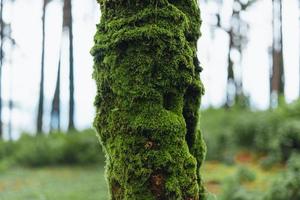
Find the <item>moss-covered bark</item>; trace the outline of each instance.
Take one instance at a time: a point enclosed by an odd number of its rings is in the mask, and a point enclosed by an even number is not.
[[[107,164],[106,168],[111,200],[153,200],[157,199],[176,200],[205,200],[203,186],[199,170],[204,158],[205,145],[198,127],[198,113],[203,87],[199,77],[201,69],[196,54],[196,46],[197,40],[200,35],[200,12],[196,0],[99,0],[102,16],[95,37],[95,47],[91,50],[95,60],[94,75],[97,85],[97,96],[95,102],[97,113],[94,123],[107,156]]]

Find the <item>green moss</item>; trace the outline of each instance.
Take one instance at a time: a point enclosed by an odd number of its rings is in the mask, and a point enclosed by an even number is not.
[[[102,14],[100,23],[97,27],[97,32],[95,36],[95,45],[91,52],[94,57],[95,64],[93,76],[97,84],[97,95],[95,101],[97,112],[94,123],[107,156],[107,176],[111,198],[115,200],[152,200],[160,199],[177,200],[204,200],[204,190],[199,171],[204,158],[205,148],[201,133],[197,128],[199,116],[198,112],[202,95],[204,90],[199,76],[200,68],[196,53],[197,40],[200,35],[200,12],[196,1],[192,0],[177,1],[173,0],[125,0],[99,0]]]

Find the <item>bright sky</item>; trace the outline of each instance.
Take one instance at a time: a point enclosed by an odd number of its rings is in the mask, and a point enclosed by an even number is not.
[[[13,118],[14,138],[22,131],[34,132],[35,128],[40,76],[41,38],[41,32],[42,0],[27,0],[25,1],[17,1],[13,7],[9,5],[5,8],[4,19],[12,23],[12,35],[18,45],[3,68],[3,88],[4,102],[8,100],[11,94],[16,106],[13,112]],[[91,0],[87,1],[73,0],[74,30],[75,92],[76,113],[75,120],[77,127],[81,129],[90,127],[94,114],[93,100],[96,91],[94,82],[91,78],[93,62],[89,52],[93,44],[93,36],[95,32],[95,25],[99,20],[100,15],[96,1]],[[269,84],[268,84],[270,65],[267,51],[272,42],[271,35],[271,0],[259,0],[244,17],[250,23],[250,40],[243,56],[243,82],[245,91],[251,96],[251,104],[257,108],[263,109],[268,107],[269,97]],[[62,125],[65,130],[67,125],[68,101],[68,40],[61,38],[62,5],[60,0],[53,0],[47,8],[46,23],[46,49],[45,112],[44,125],[47,130],[49,126],[50,106],[54,92],[56,77],[59,50],[61,39],[63,44],[61,90],[62,103],[61,107],[62,113]],[[215,40],[212,41],[208,25],[208,15],[212,8],[202,5],[202,16],[204,23],[202,27],[202,37],[199,41],[199,57],[205,70],[201,76],[206,88],[206,94],[203,100],[203,107],[220,105],[224,101],[226,84],[226,70],[228,38],[225,33],[220,30],[215,33]],[[288,102],[296,99],[298,94],[299,70],[299,40],[298,7],[297,0],[285,0],[283,9],[284,27],[284,40],[286,80],[286,95]],[[228,15],[232,0],[225,0],[225,6],[222,12],[224,16]],[[4,108],[4,122],[7,126],[8,118],[8,109]]]

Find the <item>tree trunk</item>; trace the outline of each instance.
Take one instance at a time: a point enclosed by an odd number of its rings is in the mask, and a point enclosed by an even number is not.
[[[64,6],[63,10],[64,14],[64,21],[63,26],[66,27],[67,27],[69,35],[69,117],[68,130],[73,130],[75,129],[74,120],[74,73],[73,44],[73,34],[72,15],[72,4],[71,0],[64,0]]]
[[[10,96],[9,105],[9,115],[8,130],[8,137],[11,142],[13,138],[12,137],[12,123],[13,107],[13,101],[11,97]]]
[[[233,94],[232,87],[233,85],[235,88],[236,84],[235,78],[234,76],[233,65],[234,65],[232,60],[231,59],[230,54],[233,47],[234,46],[233,41],[233,33],[232,29],[228,32],[229,40],[229,46],[227,58],[228,62],[227,73],[227,90],[225,107],[227,108],[231,107],[234,103],[235,98],[236,94]]]
[[[37,134],[41,134],[43,131],[43,117],[44,99],[44,74],[45,56],[45,20],[46,8],[48,1],[49,0],[44,0],[43,2],[43,6],[42,23],[42,46],[41,65],[41,72],[40,77],[41,75],[40,84],[39,100],[38,107],[37,126]]]
[[[54,94],[54,97],[52,103],[51,114],[50,127],[50,131],[52,131],[56,130],[60,131],[60,74],[61,64],[61,60],[59,57],[58,70],[57,75],[56,86]]]
[[[2,139],[3,135],[3,131],[2,114],[2,76],[3,58],[4,58],[3,53],[3,47],[4,37],[4,33],[3,28],[4,30],[3,13],[3,0],[1,0],[0,3],[0,38],[1,42],[0,47],[0,139]]]
[[[279,97],[284,95],[284,71],[283,50],[283,42],[282,37],[283,39],[282,14],[282,0],[273,0],[273,42],[272,59],[273,57],[271,84],[271,105],[272,107],[276,107],[278,103],[279,99]]]
[[[204,91],[199,75],[201,70],[196,54],[197,40],[200,35],[200,12],[196,1],[192,0],[178,1],[171,0],[117,1],[100,0],[102,17],[95,38],[95,45],[92,51],[95,63],[93,76],[97,84],[97,94],[95,102],[97,110],[94,123],[107,156],[107,176],[110,194],[110,199],[117,200],[165,200],[169,199],[192,200],[205,200],[205,193],[200,174],[200,168],[204,158],[205,148],[201,133],[198,127],[200,99]]]

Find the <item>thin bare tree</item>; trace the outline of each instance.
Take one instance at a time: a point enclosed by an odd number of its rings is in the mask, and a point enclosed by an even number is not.
[[[273,35],[272,56],[272,67],[270,88],[271,92],[270,99],[270,103],[271,107],[277,107],[278,103],[280,97],[284,95],[284,83],[285,85],[284,74],[283,42],[282,37],[283,39],[282,17],[282,0],[272,0],[273,20]]]
[[[57,130],[59,131],[61,127],[60,126],[60,78],[61,62],[61,58],[59,58],[58,68],[57,75],[56,85],[54,95],[52,102],[51,114],[50,123],[50,131]],[[60,53],[59,55],[61,55]]]
[[[63,15],[63,26],[65,30],[66,28],[68,32],[69,42],[69,117],[68,130],[72,130],[75,129],[74,118],[74,111],[75,107],[74,102],[74,65],[73,46],[73,30],[72,11],[72,1],[70,0],[64,0]]]
[[[229,40],[227,59],[227,79],[226,100],[224,106],[228,108],[235,103],[237,103],[244,106],[246,99],[243,89],[242,74],[237,74],[234,69],[236,66],[241,67],[242,58],[243,52],[247,44],[248,40],[248,34],[247,34],[249,27],[248,23],[240,16],[249,9],[256,0],[243,1],[241,0],[233,0],[233,6],[232,13],[229,18],[229,25],[222,23],[222,19],[220,15],[220,10],[222,6],[225,2],[221,0],[217,0],[211,1],[206,0],[205,3],[212,3],[216,4],[219,9],[217,12],[212,14],[212,17],[216,19],[216,23],[212,24],[212,31],[214,31],[217,27],[227,33]],[[233,61],[232,54],[235,50],[239,55],[239,61]]]
[[[44,106],[44,77],[45,59],[45,21],[46,9],[47,5],[49,2],[49,0],[44,0],[43,2],[42,21],[42,47],[41,62],[40,81],[39,101],[38,104],[37,123],[37,129],[36,127],[37,134],[41,134],[43,131],[43,124]]]

